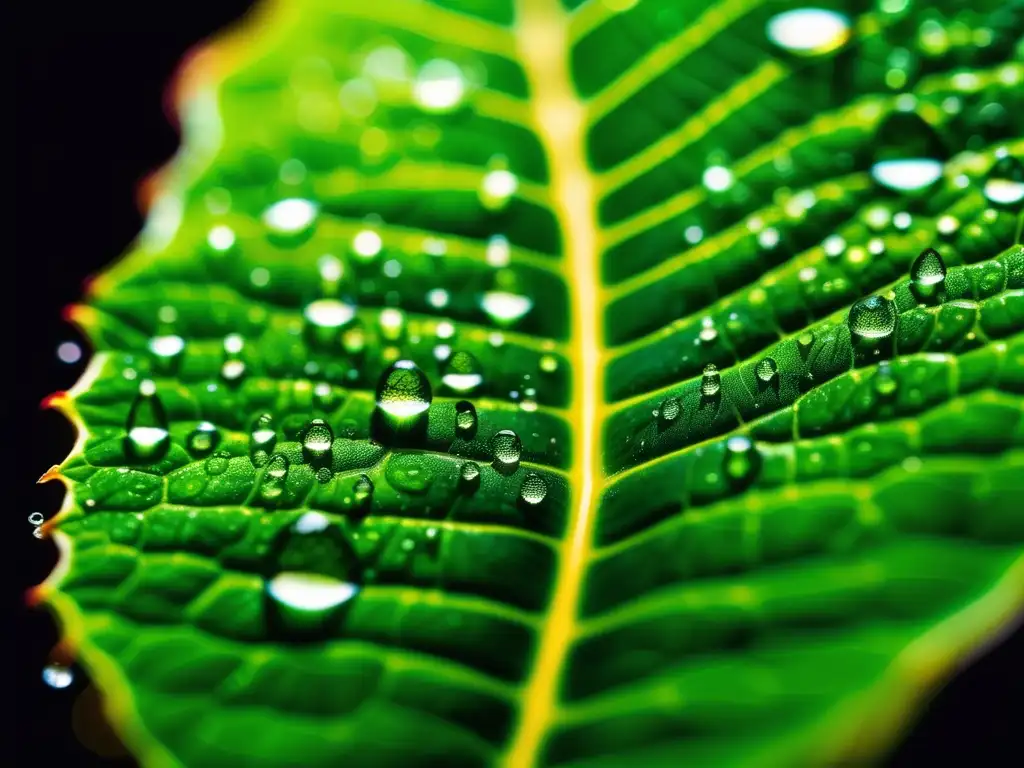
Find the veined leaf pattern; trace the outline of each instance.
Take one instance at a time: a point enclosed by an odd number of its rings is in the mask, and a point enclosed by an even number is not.
[[[46,475],[69,486],[63,511],[46,526],[64,552],[60,567],[40,590],[108,697],[113,718],[145,765],[782,766],[868,760],[889,743],[917,701],[1024,605],[1024,249],[1021,240],[1024,11],[1018,2],[824,2],[809,25],[796,2],[645,0],[306,0],[261,6],[254,20],[206,48],[179,81],[184,147],[162,176],[140,240],[72,313],[97,349],[86,375],[54,401],[80,429],[72,455]]]

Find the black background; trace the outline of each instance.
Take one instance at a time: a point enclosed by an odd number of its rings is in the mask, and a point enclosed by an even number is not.
[[[56,560],[53,545],[34,538],[26,518],[32,510],[51,517],[63,495],[58,485],[36,486],[31,481],[67,454],[73,442],[72,430],[58,413],[37,407],[46,394],[72,386],[83,366],[59,363],[54,350],[62,340],[81,340],[61,316],[61,308],[79,297],[83,279],[123,252],[142,224],[134,199],[137,182],[173,154],[178,138],[163,110],[165,87],[180,58],[192,45],[240,15],[249,4],[241,0],[164,3],[46,3],[29,0],[8,35],[17,50],[14,111],[16,180],[7,184],[16,197],[15,249],[3,259],[8,270],[6,278],[7,305],[18,309],[7,334],[17,340],[16,370],[5,371],[7,380],[16,379],[16,399],[4,398],[5,432],[16,448],[13,468],[5,461],[5,488],[17,487],[15,503],[4,510],[15,560],[15,652],[5,657],[14,667],[15,686],[4,685],[13,713],[14,765],[132,766],[130,759],[100,759],[80,745],[71,730],[72,702],[89,683],[80,669],[71,688],[57,691],[46,686],[39,676],[57,636],[47,613],[25,607],[24,590],[45,578]],[[966,671],[940,693],[887,764],[893,768],[910,766],[1015,764],[1021,753],[1010,727],[1024,728],[1024,680],[1019,670],[1024,647],[1024,633],[1021,629]]]

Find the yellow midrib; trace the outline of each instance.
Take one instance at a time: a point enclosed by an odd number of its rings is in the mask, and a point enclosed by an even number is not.
[[[541,635],[534,670],[521,703],[521,721],[504,759],[507,768],[528,768],[536,763],[548,726],[557,707],[558,683],[565,656],[574,634],[581,585],[592,536],[594,513],[594,484],[600,473],[597,434],[600,385],[600,338],[601,320],[597,300],[600,286],[597,268],[597,227],[593,178],[584,155],[586,110],[573,88],[569,68],[569,15],[556,0],[518,0],[514,33],[520,61],[529,83],[534,127],[548,159],[552,203],[561,227],[568,269],[567,282],[571,298],[574,384],[570,417],[575,428],[574,459],[570,477],[574,494],[573,508],[547,621]]]

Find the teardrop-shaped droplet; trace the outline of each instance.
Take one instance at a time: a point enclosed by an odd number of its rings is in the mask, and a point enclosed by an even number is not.
[[[289,470],[289,459],[281,453],[270,456],[265,467],[264,474],[259,490],[260,498],[266,502],[273,502],[280,498],[284,492]]]
[[[220,442],[221,436],[215,425],[209,422],[201,422],[189,435],[187,439],[187,449],[191,455],[198,458],[206,456],[216,449]]]
[[[442,377],[442,383],[449,389],[460,394],[470,394],[474,392],[480,387],[484,380],[482,368],[476,358],[470,353],[466,351],[457,351],[447,360]]]
[[[432,401],[432,392],[428,379],[421,369],[409,360],[400,360],[393,364],[381,374],[376,391],[376,409],[384,424],[390,431],[399,433],[410,431],[423,424]]]
[[[230,464],[231,454],[226,451],[217,451],[206,459],[204,465],[205,472],[211,476],[216,476],[222,474],[229,468]]]
[[[877,394],[884,398],[888,398],[895,394],[898,388],[898,382],[892,371],[891,366],[887,361],[879,364],[876,372],[872,380],[873,385]]]
[[[185,349],[185,340],[180,336],[172,334],[152,337],[149,341],[148,347],[154,358],[155,367],[160,371],[167,372],[174,370],[181,360]]]
[[[332,428],[322,419],[314,419],[308,425],[302,437],[302,450],[307,461],[315,463],[330,455],[334,438]]]
[[[42,680],[49,686],[56,689],[63,689],[68,687],[74,682],[74,673],[69,667],[54,663],[45,666],[42,672]]]
[[[478,421],[475,407],[471,402],[463,400],[456,403],[455,407],[456,413],[456,431],[459,436],[467,439],[472,436],[476,429]]]
[[[506,472],[513,471],[518,468],[522,449],[521,439],[514,431],[506,429],[499,431],[493,435],[490,441],[490,446],[493,457],[493,467]]]
[[[893,302],[883,296],[876,295],[858,301],[851,307],[848,317],[848,321],[851,332],[856,338],[865,339],[884,339],[890,337],[895,330],[897,319],[897,312]]]
[[[704,367],[700,385],[701,394],[705,397],[714,397],[719,393],[721,384],[720,379],[720,373],[715,364],[709,364]]]
[[[170,442],[167,417],[160,399],[151,380],[144,380],[140,385],[138,394],[130,409],[127,424],[126,453],[139,460],[159,460],[168,449]]]
[[[995,162],[988,174],[983,189],[984,195],[989,202],[995,206],[1008,209],[1017,207],[1024,199],[1024,162],[1012,155],[1005,155]]]
[[[911,286],[918,298],[924,298],[934,296],[943,290],[947,271],[943,260],[938,252],[932,248],[927,248],[919,254],[913,263],[910,270]]]
[[[790,10],[773,16],[767,23],[766,32],[770,41],[787,52],[803,57],[820,56],[836,50],[843,46],[850,37],[851,29],[850,21],[847,17],[829,10],[809,7]]]
[[[666,428],[678,418],[682,411],[681,400],[677,397],[670,397],[662,401],[658,408],[658,420],[660,428]]]
[[[365,474],[361,474],[356,481],[353,487],[353,495],[357,504],[362,504],[370,499],[374,491],[374,485],[371,479]]]
[[[723,469],[726,478],[734,485],[744,485],[753,480],[760,468],[762,461],[761,456],[751,440],[745,436],[733,436],[726,441]]]
[[[338,342],[340,332],[355,318],[355,305],[333,298],[323,298],[309,303],[303,310],[307,337],[311,343],[321,346],[327,346]]]
[[[527,296],[506,291],[488,291],[482,295],[480,302],[481,307],[496,325],[509,326],[515,323],[527,314],[533,308],[533,300]]]
[[[524,478],[520,491],[520,498],[526,503],[532,505],[540,504],[546,496],[548,491],[547,484],[543,477],[536,473],[530,472]]]
[[[273,451],[276,444],[277,436],[273,416],[265,412],[254,421],[250,435],[250,457],[254,466],[260,467],[266,464],[269,458],[269,454]]]
[[[770,357],[765,357],[757,363],[755,370],[756,376],[761,382],[768,383],[772,382],[778,374],[778,366],[774,359]]]
[[[946,156],[944,145],[933,127],[914,110],[896,110],[880,123],[874,138],[874,163],[871,169],[871,175],[878,184],[898,192],[914,192],[931,188],[942,176],[943,168],[942,158]]]
[[[282,530],[274,544],[273,570],[265,584],[269,622],[273,631],[296,639],[332,633],[331,620],[340,615],[339,611],[359,593],[362,576],[358,558],[344,530],[321,512],[311,511],[302,515],[293,524]]]
[[[815,335],[813,331],[805,331],[798,336],[796,340],[798,350],[802,357],[806,358],[809,354],[815,342]]]
[[[477,487],[480,481],[480,469],[479,465],[471,461],[467,461],[462,466],[460,471],[459,486],[465,490],[472,491]]]

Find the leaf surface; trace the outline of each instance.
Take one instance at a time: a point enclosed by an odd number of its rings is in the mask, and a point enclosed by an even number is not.
[[[921,697],[1019,612],[1024,601],[1024,324],[1022,11],[1015,3],[828,3],[835,16],[786,17],[799,4],[757,1],[309,1],[265,6],[256,19],[206,48],[179,83],[185,143],[162,177],[141,238],[73,313],[97,349],[85,377],[56,401],[81,431],[73,454],[51,473],[70,487],[62,513],[50,523],[64,559],[40,593],[59,613],[132,749],[147,765],[790,766],[870,759],[889,743]]]

